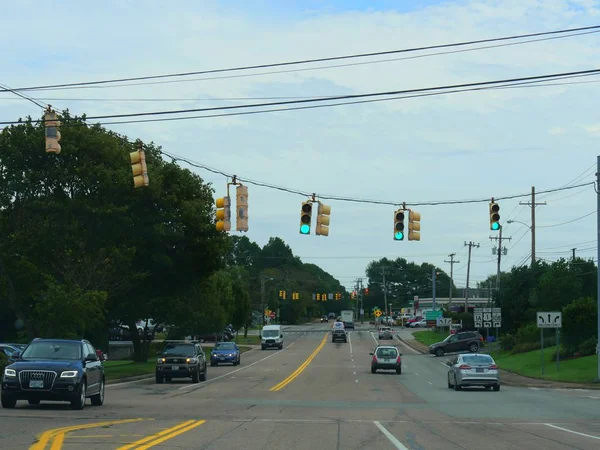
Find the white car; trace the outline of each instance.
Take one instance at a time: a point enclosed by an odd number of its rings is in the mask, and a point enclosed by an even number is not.
[[[421,321],[411,323],[410,326],[412,328],[418,328],[422,327],[426,328],[427,326],[427,321],[426,319],[422,319]]]

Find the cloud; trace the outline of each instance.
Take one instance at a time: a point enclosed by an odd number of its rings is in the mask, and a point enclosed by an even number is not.
[[[237,175],[303,191],[396,202],[425,200],[482,199],[564,185],[593,163],[599,125],[571,126],[567,124],[587,124],[597,111],[596,85],[588,84],[502,89],[299,111],[207,119],[107,126],[117,132],[163,145],[164,149]],[[202,70],[421,46],[589,25],[600,12],[598,2],[500,0],[492,1],[422,2],[400,10],[393,1],[378,7],[362,2],[328,2],[330,9],[315,1],[302,8],[265,1],[255,8],[246,2],[184,1],[174,3],[146,2],[143,8],[133,2],[111,1],[90,5],[68,0],[58,5],[19,1],[0,20],[5,35],[19,36],[19,45],[5,46],[1,82],[13,87]],[[30,92],[58,108],[70,108],[71,113],[97,115],[207,107],[264,101],[264,97],[307,97],[410,89],[597,68],[600,55],[597,34],[520,45],[347,67],[290,72],[291,67],[255,70],[275,74],[245,77],[239,72],[187,77],[193,81],[120,87]],[[271,235],[280,235],[299,255],[321,257],[313,260],[349,285],[363,273],[369,257],[407,255],[418,262],[427,260],[447,269],[444,257],[455,250],[466,264],[464,241],[490,242],[486,203],[422,208],[422,242],[393,242],[392,207],[332,201],[332,224],[330,237],[299,236],[299,207],[303,197],[250,185],[250,237],[263,245]],[[539,211],[540,223],[558,223],[587,213],[594,191],[587,191],[553,205],[563,194],[548,195],[548,206]],[[539,248],[594,239],[593,224],[586,222],[576,232],[570,227],[541,230],[537,236]],[[0,118],[9,119],[40,114],[39,108],[5,94],[0,97]],[[526,221],[529,212],[518,205],[522,198],[501,201],[502,217]],[[505,268],[527,255],[529,244],[526,236],[507,254]],[[495,271],[494,263],[473,262],[471,275],[482,278]],[[197,170],[222,195],[226,178]],[[102,100],[135,98],[189,99],[176,101],[132,102]],[[400,54],[373,59],[389,59],[420,55]],[[53,18],[52,33],[48,33],[48,16]],[[244,96],[263,99],[225,100]],[[457,272],[457,280],[466,273],[466,267]]]

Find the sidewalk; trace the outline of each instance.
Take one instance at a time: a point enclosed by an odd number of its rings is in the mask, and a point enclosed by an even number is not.
[[[501,379],[501,383],[511,386],[558,389],[600,389],[600,386],[595,384],[588,384],[561,382],[540,379],[527,377],[515,373],[500,369]],[[422,354],[428,354],[428,347],[414,339],[412,335],[403,334],[403,336],[397,333],[397,337],[405,344]]]

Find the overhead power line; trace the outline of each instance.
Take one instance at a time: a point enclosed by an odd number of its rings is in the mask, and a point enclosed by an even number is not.
[[[333,104],[319,105],[312,105],[305,107],[288,108],[287,110],[337,106],[350,104],[383,101],[405,98],[407,94],[418,94],[414,96],[440,93],[461,92],[465,90],[479,90],[492,87],[493,88],[522,84],[529,84],[564,78],[599,75],[600,69],[592,69],[588,70],[523,77],[440,86],[412,89],[356,94],[312,98],[308,99],[246,104],[199,108],[118,114],[91,116],[87,116],[85,120],[155,116],[160,115],[186,114],[190,113],[246,109],[300,104],[317,103],[329,101],[360,99],[376,97],[388,97],[383,99],[361,100]],[[276,109],[272,110],[265,110],[236,113],[236,115],[249,114],[277,111],[281,111],[285,109]],[[21,123],[18,121],[3,121],[0,125],[7,125]],[[105,124],[126,123],[132,123],[133,121],[123,122],[108,122]],[[189,117],[175,118],[172,120],[181,120]],[[211,116],[198,116],[197,118]],[[170,120],[162,118],[161,121]],[[389,97],[398,95],[401,97]]]
[[[242,66],[227,68],[205,70],[156,75],[133,77],[60,84],[23,87],[14,89],[20,91],[95,85],[125,82],[190,76],[268,68],[307,64],[311,63],[343,60],[387,55],[456,47],[487,43],[513,40],[552,35],[564,35],[571,33],[600,30],[600,25],[582,27],[508,36],[451,43],[375,52],[351,54],[347,55],[272,63]]]
[[[397,206],[404,204],[407,206],[433,206],[463,204],[482,203],[489,202],[492,197],[496,200],[505,200],[518,198],[531,197],[529,193],[504,196],[492,196],[482,199],[460,200],[450,200],[411,202],[390,201],[363,199],[330,195],[317,195],[318,198],[325,200],[330,200],[370,204]],[[236,179],[245,183],[302,196],[309,197],[314,194],[311,192],[298,190],[269,183],[249,179],[236,175]],[[181,161],[193,167],[209,171],[213,173],[221,175],[228,178],[233,178],[234,174],[230,174],[222,170],[211,167],[165,151],[161,151],[162,154],[172,159],[173,162]],[[538,194],[574,189],[580,187],[594,184],[594,181],[582,184],[569,186],[539,191]]]

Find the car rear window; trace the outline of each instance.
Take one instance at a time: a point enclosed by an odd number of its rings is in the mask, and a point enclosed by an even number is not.
[[[468,356],[463,356],[463,361],[467,364],[492,364],[494,363],[493,359],[489,356],[485,355],[466,355]]]
[[[383,358],[395,358],[397,355],[397,350],[393,348],[381,348],[377,350],[377,356]]]

